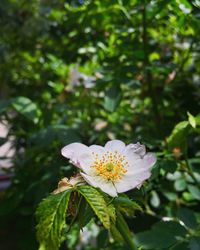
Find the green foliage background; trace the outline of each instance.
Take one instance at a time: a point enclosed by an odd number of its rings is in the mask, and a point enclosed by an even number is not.
[[[198,207],[200,196],[200,114],[200,53],[200,1],[174,0],[147,1],[133,0],[90,1],[0,0],[0,25],[1,29],[0,44],[0,120],[9,124],[10,128],[7,138],[1,138],[1,145],[11,136],[15,138],[13,145],[16,151],[10,171],[14,173],[11,187],[0,195],[0,233],[1,249],[34,250],[38,248],[35,233],[35,221],[34,212],[39,202],[56,187],[58,180],[64,176],[70,176],[76,171],[60,154],[60,149],[66,144],[77,141],[87,144],[104,144],[108,139],[117,138],[129,143],[139,141],[146,144],[149,150],[156,152],[158,159],[151,178],[142,189],[129,192],[129,196],[143,207],[144,211],[137,213],[135,219],[129,219],[129,225],[136,234],[139,244],[145,249],[200,249],[199,227],[200,215]],[[95,85],[89,89],[81,80],[79,86],[72,86],[72,72],[74,68],[78,68],[79,73],[95,77]],[[115,244],[102,246],[100,240],[98,249],[117,249]],[[161,217],[170,217],[174,221],[162,222]],[[67,240],[63,248],[74,249]],[[176,222],[179,218],[185,223],[185,228]],[[89,245],[82,249],[96,249]],[[173,237],[177,233],[178,239]],[[105,235],[103,230],[100,236]]]

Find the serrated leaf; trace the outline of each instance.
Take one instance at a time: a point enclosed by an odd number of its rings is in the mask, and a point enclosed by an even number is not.
[[[109,229],[110,227],[110,218],[108,210],[108,206],[107,206],[106,202],[100,192],[91,186],[87,186],[85,185],[83,186],[79,186],[77,189],[77,190],[85,199],[89,204],[97,216],[103,224],[105,228]]]
[[[36,212],[36,216],[38,223],[36,228],[37,230],[37,237],[41,248],[47,250],[58,250],[61,243],[61,238],[62,230],[64,226],[65,222],[66,212],[67,209],[70,196],[71,190],[67,190],[63,192],[55,195],[51,195],[49,196],[40,203],[38,207]]]

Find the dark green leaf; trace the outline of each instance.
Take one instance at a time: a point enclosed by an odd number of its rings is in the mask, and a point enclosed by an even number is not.
[[[177,237],[184,237],[187,232],[185,228],[178,223],[179,222],[172,221],[164,222],[162,221],[155,224],[154,224],[151,230],[139,233],[136,235],[137,241],[139,246],[141,246],[145,249],[163,249],[168,248],[177,242]]]
[[[55,126],[50,126],[46,128],[39,131],[31,136],[30,140],[30,144],[31,143],[40,147],[45,147],[56,141],[62,142],[64,145],[67,144],[74,142],[80,141],[80,139],[75,130],[71,129],[64,125],[53,125]]]
[[[104,106],[105,109],[110,112],[114,112],[119,104],[121,99],[121,93],[119,88],[113,87],[111,88],[107,91],[105,95]]]
[[[177,215],[180,220],[184,222],[186,226],[192,228],[196,228],[198,224],[197,225],[197,220],[193,211],[187,208],[180,208],[178,211]]]
[[[78,221],[79,227],[82,228],[86,226],[91,220],[94,216],[94,213],[92,209],[88,203],[87,203],[85,199],[83,200],[82,200],[79,211],[77,219]]]
[[[165,160],[161,162],[160,163],[161,168],[165,170],[166,172],[173,173],[177,170],[178,167],[176,161],[169,160]]]
[[[199,250],[200,248],[200,237],[194,237],[190,240],[189,245],[189,249],[192,250]]]
[[[10,105],[10,100],[1,100],[0,103],[0,114],[4,112],[5,110],[6,112],[6,110]]]

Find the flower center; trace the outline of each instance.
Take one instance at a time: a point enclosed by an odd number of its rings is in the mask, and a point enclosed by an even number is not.
[[[112,181],[112,182],[120,180],[122,177],[127,171],[128,166],[128,162],[126,160],[125,156],[121,155],[118,151],[111,152],[107,151],[107,152],[100,156],[99,155],[99,154],[92,153],[95,159],[95,160],[92,166],[94,169],[97,175],[103,177],[105,180]]]

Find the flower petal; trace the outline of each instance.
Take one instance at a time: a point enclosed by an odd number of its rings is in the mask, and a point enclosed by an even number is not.
[[[147,153],[144,157],[143,159],[145,162],[146,166],[152,167],[155,163],[156,163],[157,159],[155,155],[156,154],[151,153]]]
[[[155,155],[153,159],[153,157],[149,159],[147,156],[147,159],[141,159],[136,161],[130,165],[129,166],[127,169],[127,171],[126,175],[132,175],[141,173],[148,170],[150,171],[151,167],[153,166],[156,161]]]
[[[108,141],[105,145],[105,149],[111,151],[116,151],[121,152],[125,149],[125,145],[124,142],[123,142],[119,140],[110,140],[112,141]]]
[[[61,153],[64,157],[69,158],[73,165],[74,165],[82,169],[84,172],[89,173],[91,170],[91,168],[90,168],[94,160],[93,159],[91,151],[87,146],[81,143],[72,143],[62,148]]]
[[[119,181],[114,183],[115,186],[118,193],[120,193],[125,192],[141,185],[144,181],[145,180],[149,178],[151,174],[150,171],[143,171],[142,173],[138,173],[133,175],[127,175],[123,176],[123,178]]]
[[[106,151],[104,147],[97,145],[92,145],[88,148],[93,152],[91,153],[97,154],[101,157],[105,152],[106,154]]]
[[[129,152],[129,150],[136,154],[141,155],[139,156],[144,156],[146,153],[146,149],[145,145],[143,145],[138,142],[135,144],[130,144],[126,146],[126,148]]]
[[[95,187],[99,188],[104,192],[108,194],[113,197],[116,197],[117,195],[116,189],[115,188],[112,182],[105,181],[105,180],[98,176],[90,176],[83,173],[81,173],[82,177],[84,178],[86,182]]]

